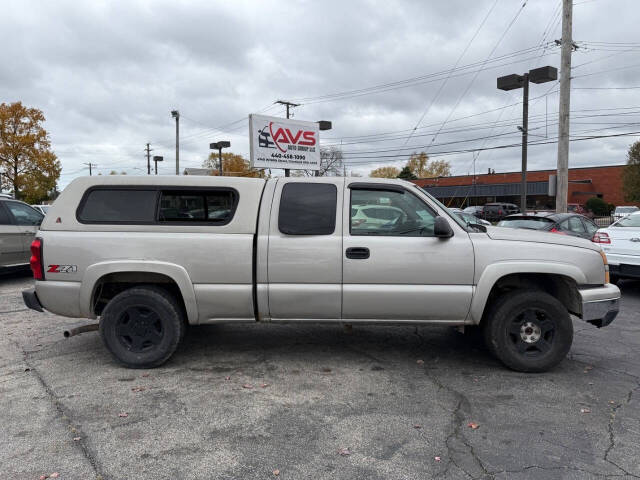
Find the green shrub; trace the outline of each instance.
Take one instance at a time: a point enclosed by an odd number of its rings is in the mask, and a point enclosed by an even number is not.
[[[591,211],[594,215],[599,216],[604,216],[609,215],[611,211],[608,204],[602,199],[597,197],[593,197],[588,199],[586,203],[586,208]]]

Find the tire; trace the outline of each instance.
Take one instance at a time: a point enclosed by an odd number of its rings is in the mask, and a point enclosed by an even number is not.
[[[493,354],[509,368],[522,372],[544,372],[555,366],[565,358],[570,349],[573,338],[573,324],[565,307],[554,297],[542,291],[516,290],[502,296],[492,307],[486,319],[484,334],[486,345]]]
[[[184,334],[185,324],[183,312],[173,296],[165,290],[151,286],[139,286],[123,291],[110,300],[104,309],[99,324],[99,330],[105,346],[118,361],[129,368],[152,368],[161,365],[168,360],[175,351]]]

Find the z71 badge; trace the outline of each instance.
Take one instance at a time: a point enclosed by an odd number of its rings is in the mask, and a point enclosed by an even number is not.
[[[47,273],[76,273],[77,271],[77,266],[75,265],[49,265],[48,268]]]

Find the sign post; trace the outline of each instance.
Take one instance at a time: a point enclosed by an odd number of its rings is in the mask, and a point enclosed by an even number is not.
[[[300,121],[260,115],[249,114],[250,146],[250,164],[252,168],[270,168],[308,170],[320,170],[319,124],[315,122]]]

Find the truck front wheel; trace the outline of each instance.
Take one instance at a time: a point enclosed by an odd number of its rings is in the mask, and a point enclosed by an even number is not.
[[[518,290],[505,294],[497,300],[488,314],[484,328],[485,341],[490,351],[508,367],[521,372],[544,372],[557,365],[569,352],[573,338],[573,325],[566,308],[554,297],[542,291]]]
[[[132,287],[120,293],[111,299],[104,309],[99,324],[100,333],[106,347],[118,361],[130,368],[151,368],[163,364],[174,353],[183,335],[184,325],[183,313],[173,296],[165,290],[151,286]]]

